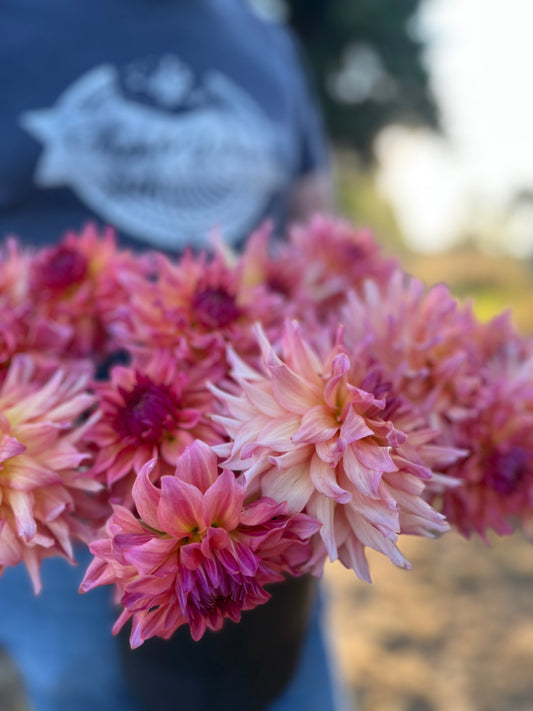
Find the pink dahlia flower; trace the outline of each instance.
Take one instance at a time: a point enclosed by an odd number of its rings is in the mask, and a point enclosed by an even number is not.
[[[365,279],[371,278],[379,284],[386,285],[397,266],[397,260],[384,257],[378,244],[369,229],[356,228],[346,220],[316,214],[307,224],[294,226],[289,233],[290,250],[300,257],[296,260],[303,263],[304,288],[310,292],[317,304],[321,304],[323,309],[336,307],[344,301],[345,293],[351,289],[358,290]]]
[[[457,420],[469,415],[479,407],[480,363],[473,340],[476,323],[471,311],[466,308],[461,309],[444,284],[428,289],[418,280],[407,276],[398,269],[385,287],[371,280],[366,281],[360,294],[351,292],[341,313],[341,320],[345,325],[344,342],[350,350],[364,345],[368,354],[379,364],[386,378],[392,383],[394,390],[426,416],[434,426],[440,426],[442,420]]]
[[[192,365],[209,362],[220,367],[220,378],[225,374],[225,345],[230,342],[242,353],[257,351],[256,343],[250,332],[252,324],[258,320],[266,324],[271,320],[272,302],[261,287],[250,287],[243,284],[239,265],[228,265],[220,253],[209,259],[204,252],[197,256],[187,250],[177,264],[161,255],[157,265],[157,280],[142,283],[138,280],[127,307],[123,308],[114,329],[117,342],[140,358],[155,347],[170,350],[177,358]]]
[[[59,369],[46,383],[36,376],[39,372],[30,356],[16,355],[13,359],[0,391],[0,571],[23,560],[28,569],[36,592],[40,590],[39,565],[42,558],[51,555],[61,555],[72,561],[71,538],[87,540],[91,530],[75,517],[90,517],[93,508],[86,494],[100,487],[78,470],[88,457],[78,449],[78,441],[82,428],[76,424],[94,400],[86,391],[91,372],[79,366],[72,372]]]
[[[410,462],[405,449],[400,449],[406,438],[383,413],[386,402],[351,380],[351,358],[336,345],[323,359],[304,341],[297,324],[287,324],[283,344],[283,359],[277,356],[261,333],[265,369],[261,373],[253,370],[232,353],[233,376],[242,390],[239,396],[215,390],[227,409],[229,416],[216,418],[226,429],[233,442],[216,449],[221,454],[229,454],[225,466],[244,473],[250,491],[282,501],[287,500],[290,513],[304,511],[322,523],[320,534],[323,543],[315,546],[317,565],[324,544],[331,560],[338,558],[360,577],[370,580],[363,547],[368,546],[386,554],[396,565],[409,566],[396,544],[400,532],[413,532],[428,536],[448,529],[444,519],[421,499],[426,482],[432,473],[417,461]]]
[[[286,504],[267,499],[245,503],[245,489],[228,469],[219,473],[216,455],[208,445],[196,440],[178,459],[175,475],[162,476],[159,488],[149,480],[154,461],[142,468],[132,490],[137,514],[117,505],[106,526],[104,537],[89,546],[95,558],[89,566],[80,590],[85,592],[98,585],[115,583],[124,609],[112,630],[116,634],[128,619],[132,618],[131,646],[136,647],[153,635],[168,639],[178,627],[187,623],[195,640],[201,639],[207,627],[218,631],[227,617],[238,623],[242,611],[266,602],[270,596],[263,585],[283,579],[283,572],[299,576],[304,570],[312,549],[307,541],[317,530],[318,524],[305,515],[288,516]]]
[[[198,438],[210,444],[218,444],[224,440],[223,429],[207,417],[215,408],[214,398],[205,385],[200,367],[188,368],[187,372],[167,351],[155,352],[142,371],[134,367],[115,366],[111,371],[109,381],[96,383],[95,387],[98,404],[94,425],[85,432],[84,441],[97,451],[91,474],[114,489],[118,480],[127,479],[126,488],[130,487],[134,477],[149,460],[158,458],[157,475],[174,473],[178,457],[188,445]]]
[[[30,270],[34,254],[29,250],[21,250],[15,239],[9,239],[0,253],[0,384],[5,376],[11,360],[16,353],[31,352],[35,357],[54,356],[62,352],[71,337],[72,330],[67,327],[56,323],[40,314],[34,299],[30,295],[29,283]]]
[[[458,486],[445,490],[442,495],[442,510],[452,524],[467,538],[474,532],[486,540],[488,528],[500,535],[510,534],[520,525],[530,534],[533,530],[533,359],[516,361],[513,355],[505,361],[500,353],[492,367],[485,371],[484,393],[482,397],[485,406],[473,417],[454,424],[451,433],[456,443],[468,450],[469,455],[449,467],[446,473],[460,482]]]
[[[121,282],[129,272],[144,273],[149,270],[148,262],[142,258],[135,258],[128,252],[117,249],[113,229],[107,228],[101,235],[93,225],[87,225],[79,235],[71,232],[67,233],[59,244],[40,250],[34,258],[29,275],[29,297],[37,308],[38,314],[56,323],[69,327],[72,333],[67,354],[71,357],[100,357],[111,348],[109,329],[117,309],[130,298]]]

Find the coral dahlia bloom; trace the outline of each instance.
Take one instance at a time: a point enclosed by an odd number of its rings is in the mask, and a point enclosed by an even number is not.
[[[85,391],[91,374],[86,367],[84,372],[79,365],[71,372],[59,369],[44,383],[39,376],[39,370],[30,356],[17,354],[13,359],[0,392],[0,573],[6,567],[24,561],[30,573],[35,591],[40,590],[39,565],[42,558],[51,555],[60,555],[72,560],[71,538],[87,539],[90,533],[74,514],[89,515],[90,502],[86,500],[86,493],[100,488],[93,481],[79,472],[79,467],[87,458],[77,447],[80,431],[77,422],[91,404],[93,398]]]
[[[130,298],[122,283],[128,273],[143,274],[149,271],[148,260],[133,257],[130,253],[117,248],[113,230],[108,228],[100,234],[94,226],[89,224],[78,234],[69,231],[57,245],[40,250],[32,262],[29,275],[29,297],[37,306],[39,314],[57,323],[70,327],[72,333],[67,353],[72,357],[85,356],[99,358],[110,349],[110,328],[116,310]]]
[[[224,466],[244,472],[249,490],[280,501],[287,500],[290,513],[304,511],[322,523],[320,535],[331,560],[338,558],[348,567],[352,567],[360,578],[370,580],[363,547],[368,546],[382,552],[398,565],[407,567],[407,562],[396,546],[398,534],[414,531],[413,521],[417,521],[416,532],[425,536],[448,529],[444,519],[422,500],[424,483],[432,473],[417,461],[411,463],[400,449],[407,436],[381,415],[386,403],[350,380],[350,357],[336,346],[322,359],[303,338],[297,325],[293,323],[287,325],[283,342],[283,359],[277,356],[260,332],[264,356],[264,372],[255,372],[232,353],[233,376],[242,389],[239,397],[215,390],[228,409],[228,416],[217,418],[225,427],[233,442],[216,449],[221,454],[230,454]],[[321,546],[317,544],[315,553],[319,556]]]
[[[124,609],[112,630],[116,634],[128,619],[132,618],[131,646],[135,648],[154,635],[168,639],[180,625],[188,624],[195,640],[201,639],[207,627],[218,631],[227,617],[238,623],[242,611],[266,602],[270,596],[263,585],[284,579],[282,573],[301,574],[310,556],[311,548],[307,541],[317,530],[318,524],[305,515],[288,516],[286,504],[267,499],[245,503],[245,489],[228,469],[219,474],[216,455],[209,446],[197,440],[178,458],[175,474],[162,476],[159,488],[149,481],[154,462],[147,463],[141,470],[132,490],[137,514],[117,505],[106,526],[104,537],[89,546],[95,558],[89,567],[81,586],[81,592],[103,584],[115,583]]]

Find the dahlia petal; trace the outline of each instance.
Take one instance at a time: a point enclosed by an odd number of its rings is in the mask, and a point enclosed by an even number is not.
[[[21,552],[22,546],[20,541],[17,537],[15,532],[10,525],[4,525],[0,534],[0,566],[13,566],[19,563],[21,559]]]
[[[36,548],[30,548],[24,550],[23,558],[25,566],[28,571],[33,588],[35,594],[39,594],[42,589],[42,583],[40,575],[40,558]]]
[[[205,515],[207,522],[211,525],[215,524],[224,528],[229,531],[233,530],[238,526],[242,505],[244,498],[244,490],[242,486],[238,484],[233,473],[228,469],[224,469],[214,482],[205,493],[204,498]]]
[[[186,429],[190,429],[197,425],[201,418],[201,412],[195,409],[190,409],[184,408],[179,411],[179,422],[180,426]]]
[[[290,518],[289,525],[291,534],[295,535],[303,541],[307,541],[312,536],[320,530],[321,524],[312,517],[305,514],[296,514]]]
[[[321,442],[317,442],[315,446],[317,456],[331,467],[335,468],[343,456],[346,450],[346,442],[338,436],[335,436],[327,441]]]
[[[59,448],[43,454],[42,459],[43,463],[52,470],[77,469],[82,462],[88,458],[88,454],[79,452],[72,447],[64,447],[64,449]]]
[[[204,546],[209,549],[209,551],[228,547],[231,543],[231,539],[227,530],[223,528],[215,528],[211,527],[208,531],[207,535],[202,542],[202,551]]]
[[[134,482],[132,489],[132,496],[141,519],[153,529],[158,530],[160,524],[157,510],[161,495],[161,491],[153,485],[150,479],[150,474],[153,470],[158,460],[152,459],[141,468]]]
[[[339,353],[333,360],[331,368],[331,375],[324,389],[324,399],[327,405],[334,410],[339,407],[339,401],[340,387],[344,382],[350,366],[350,362],[348,356],[343,353]]]
[[[36,522],[33,516],[33,506],[34,500],[32,494],[21,491],[16,491],[12,489],[5,493],[13,512],[17,528],[17,533],[26,542],[30,542],[37,532],[37,527]]]
[[[338,503],[345,504],[351,500],[352,494],[338,485],[335,469],[325,462],[316,454],[311,458],[309,473],[312,482],[315,487],[320,493],[329,498],[333,499]]]
[[[72,543],[70,537],[70,529],[68,523],[62,519],[57,519],[47,523],[47,527],[54,536],[55,539],[59,544],[65,553],[69,560],[74,561]]]
[[[235,351],[231,346],[227,346],[227,354],[228,362],[231,366],[232,374],[237,380],[254,381],[260,381],[263,379],[263,375],[246,363]],[[256,333],[262,332],[260,328],[257,331],[255,327],[254,329]]]
[[[422,464],[406,458],[396,453],[393,458],[398,470],[402,470],[403,472],[407,472],[422,480],[430,480],[432,477],[432,471]]]
[[[281,464],[280,469],[276,468],[271,470],[263,475],[261,481],[261,487],[264,495],[281,502],[286,501],[291,514],[298,513],[303,510],[314,491],[314,487],[309,475],[309,461],[304,461],[293,465],[287,469]],[[276,463],[281,459],[277,458]]]
[[[231,553],[229,549],[223,549],[217,552],[217,557],[223,566],[226,572],[233,576],[237,576],[240,570],[238,562],[235,556]]]
[[[2,478],[8,488],[24,491],[29,491],[44,486],[48,486],[61,483],[61,478],[58,473],[44,467],[38,462],[22,454],[14,461],[10,461],[8,466],[2,473]]]
[[[182,480],[175,476],[162,476],[161,481],[161,496],[158,508],[159,528],[179,539],[197,530],[204,530],[207,524],[204,511],[203,495],[197,487]]]
[[[261,445],[284,450],[292,447],[290,441],[294,436],[298,430],[300,419],[297,415],[286,414],[277,417],[275,420],[270,420],[258,433],[256,442]],[[245,449],[242,456],[246,457]]]
[[[195,440],[180,456],[176,470],[176,475],[183,481],[193,485],[198,488],[201,492],[205,492],[214,482],[218,475],[217,457],[211,447],[200,440]]]
[[[65,511],[71,511],[75,508],[72,496],[66,487],[60,486],[54,486],[34,490],[34,515],[38,518],[47,522],[54,520]]]
[[[256,573],[259,566],[259,559],[252,551],[249,547],[239,542],[236,542],[234,547],[235,559],[237,563],[239,572],[248,577],[253,577]]]
[[[270,421],[260,416],[260,417],[251,418],[247,416],[236,435],[234,436],[233,451],[240,451],[244,445],[254,445],[258,444],[258,438],[262,428],[267,425]],[[242,455],[244,459],[247,456]]]
[[[363,517],[370,523],[380,530],[385,535],[395,535],[400,531],[398,510],[399,508],[395,501],[394,509],[378,503],[373,499],[368,499],[355,491],[352,500],[348,504],[348,508],[352,513]]]
[[[111,566],[110,566],[104,561],[98,558],[94,558],[89,565],[86,571],[79,588],[79,592],[82,593],[87,592],[97,586],[109,584],[116,582],[116,575]]]
[[[290,412],[302,415],[311,407],[320,403],[320,396],[317,387],[313,388],[310,383],[304,380],[290,369],[272,354],[272,356],[266,364],[271,374],[272,379],[271,383],[274,396],[276,400],[282,408]]]
[[[280,414],[280,405],[274,397],[272,393],[267,391],[265,387],[261,387],[256,383],[252,384],[246,381],[240,380],[240,385],[247,400],[252,406],[268,417],[278,417]],[[238,414],[234,412],[234,417]]]
[[[144,465],[151,460],[157,457],[157,448],[146,444],[142,444],[135,448],[132,461],[130,459],[134,471],[138,474]],[[132,448],[128,448],[127,452],[131,453]]]
[[[306,379],[311,381],[316,379],[316,374],[322,371],[322,364],[315,353],[302,336],[302,331],[300,326],[297,321],[292,321],[287,324],[284,334],[291,357],[291,361],[294,369]]]
[[[355,455],[363,465],[372,470],[384,472],[390,472],[397,471],[398,468],[392,459],[389,448],[384,446],[378,446],[363,441],[359,441],[351,446]]]
[[[84,472],[77,472],[74,476],[70,478],[68,484],[70,488],[83,490],[82,491],[95,493],[101,491],[104,487],[104,485],[93,478],[86,476]]]
[[[171,465],[175,466],[179,457],[188,445],[192,444],[192,441],[189,437],[185,438],[180,432],[178,436],[176,432],[173,437],[163,440],[160,445],[160,452],[163,459]]]
[[[142,532],[126,533],[119,531],[114,534],[112,540],[112,554],[118,553],[126,561],[129,551],[138,548],[152,540],[152,533],[144,530]]]
[[[128,610],[124,609],[119,616],[112,628],[112,634],[117,635],[128,620],[132,617],[132,613]],[[129,640],[131,648],[133,649],[141,645],[144,640],[140,636],[138,626],[134,619],[132,622],[132,627]]]
[[[332,562],[337,559],[338,555],[337,547],[335,538],[334,521],[335,503],[332,499],[319,495],[315,493],[311,498],[307,507],[307,510],[310,515],[322,524],[320,531],[320,535],[326,547],[330,561]]]
[[[322,405],[316,405],[303,414],[300,420],[300,425],[297,431],[292,438],[293,442],[297,444],[304,442],[311,443],[323,442],[332,438],[339,431],[339,425],[336,421],[334,413],[330,410]]]
[[[354,571],[358,578],[371,584],[371,577],[367,559],[366,559],[364,546],[356,537],[352,535],[345,541],[339,549],[339,559],[344,566]]]
[[[199,641],[203,636],[205,632],[207,627],[207,623],[205,619],[201,618],[196,618],[193,620],[189,620],[189,623],[191,635],[194,641]],[[212,625],[212,629],[216,632],[215,626],[216,625]]]
[[[52,409],[47,411],[47,417],[55,421],[70,421],[89,408],[93,404],[94,400],[93,396],[85,393],[81,393],[74,397]]]
[[[372,470],[362,464],[356,456],[352,447],[347,447],[343,457],[343,468],[346,475],[349,479],[363,495],[372,498],[378,498],[378,490],[382,475],[380,471]]]
[[[3,435],[0,440],[0,470],[1,468],[1,463],[22,453],[26,450],[26,446],[14,438],[6,435]]]
[[[347,509],[346,514],[356,536],[363,544],[385,555],[397,566],[406,569],[411,569],[410,564],[397,547],[395,542],[396,536],[392,538],[386,536],[363,517],[359,515],[354,511]]]
[[[112,463],[107,472],[107,482],[109,487],[124,477],[132,470],[132,448],[128,447],[123,450],[119,451],[116,457],[113,458]],[[100,470],[102,466],[100,463]]]
[[[240,395],[236,396],[222,390],[210,383],[207,387],[211,393],[224,403],[229,412],[235,417],[242,419],[250,414],[250,404],[248,400]],[[248,381],[239,380],[239,382],[243,388]],[[215,421],[218,420],[218,416],[212,416]],[[276,408],[276,413],[279,413],[279,405]]]
[[[171,560],[171,555],[176,546],[175,540],[154,538],[148,535],[143,543],[140,536],[138,542],[131,541],[132,536],[128,536],[127,549],[124,553],[125,560],[136,568],[140,575],[160,577],[175,572],[177,564],[177,560]],[[115,536],[115,544],[120,547],[120,536]],[[150,592],[147,588],[146,592]]]
[[[280,503],[272,498],[263,497],[248,504],[241,514],[241,523],[246,526],[251,527],[261,525],[274,518],[280,516],[286,516],[288,513],[288,508],[286,500]]]
[[[190,570],[195,570],[202,564],[205,559],[205,555],[203,552],[199,543],[194,542],[194,543],[185,544],[180,549],[180,559],[183,566]]]
[[[341,427],[340,433],[343,440],[349,443],[356,441],[368,436],[372,436],[374,433],[372,429],[367,426],[365,418],[358,414],[353,407],[350,407],[347,412]]]

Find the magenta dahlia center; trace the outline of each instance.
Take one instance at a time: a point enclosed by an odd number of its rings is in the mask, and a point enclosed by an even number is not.
[[[35,279],[39,286],[50,289],[61,289],[66,288],[81,281],[85,276],[87,272],[88,266],[86,258],[76,250],[66,245],[60,245],[56,248],[51,250],[46,260],[39,265],[37,273],[35,275]]]
[[[163,434],[175,428],[179,409],[179,404],[168,387],[154,383],[150,378],[137,373],[137,382],[132,391],[121,390],[124,404],[122,408],[118,409],[115,416],[115,429],[124,437],[133,436],[136,440],[151,444],[155,444],[161,441]]]
[[[504,452],[497,451],[489,458],[486,479],[487,484],[498,493],[503,495],[507,495],[511,494],[517,490],[522,480],[528,464],[528,456],[524,449],[517,446],[515,446]]]
[[[225,327],[237,319],[240,314],[240,310],[235,301],[235,296],[222,287],[207,287],[193,296],[192,307],[197,316],[202,324],[212,327]]]

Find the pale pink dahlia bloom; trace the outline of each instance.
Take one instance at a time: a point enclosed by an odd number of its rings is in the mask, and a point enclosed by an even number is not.
[[[106,526],[104,537],[89,546],[95,558],[89,566],[80,590],[87,591],[98,585],[115,583],[123,610],[113,629],[115,635],[128,619],[132,618],[131,646],[136,647],[153,635],[168,639],[178,627],[188,623],[193,639],[200,639],[207,628],[218,631],[226,618],[239,622],[242,611],[266,602],[270,596],[263,586],[282,579],[284,573],[298,575],[303,573],[311,551],[308,539],[318,528],[317,522],[304,515],[289,516],[286,504],[267,499],[245,503],[245,490],[229,469],[219,473],[216,454],[204,442],[196,441],[179,457],[174,476],[162,476],[159,488],[150,481],[154,461],[143,467],[133,487],[136,514],[118,505]]]
[[[158,458],[155,475],[174,473],[179,454],[196,439],[201,439],[209,444],[218,444],[224,440],[223,429],[207,416],[216,408],[214,398],[205,385],[202,371],[198,368],[185,369],[166,351],[156,351],[142,370],[135,367],[115,366],[111,371],[109,380],[94,384],[98,406],[93,424],[84,435],[85,442],[97,451],[91,472],[92,476],[107,483],[113,493],[119,480],[127,478],[126,488],[130,487],[134,477],[149,460]],[[112,500],[126,504],[118,498],[112,495]]]
[[[363,547],[368,546],[385,554],[397,565],[407,567],[408,563],[396,546],[399,533],[406,532],[431,535],[448,529],[445,519],[422,500],[425,483],[432,473],[418,461],[408,461],[408,449],[400,449],[407,436],[382,414],[387,402],[350,380],[350,357],[336,344],[323,359],[305,342],[296,323],[287,324],[283,341],[283,358],[278,357],[260,332],[264,357],[263,373],[253,370],[232,352],[233,376],[240,387],[241,394],[233,395],[214,389],[227,408],[228,416],[216,418],[226,429],[233,442],[215,449],[228,456],[225,466],[244,473],[249,491],[287,502],[291,513],[304,511],[321,522],[320,539],[315,538],[315,558],[319,567],[324,544],[331,560],[338,558],[360,577],[369,581],[369,573]]]
[[[39,565],[42,558],[51,555],[60,555],[72,560],[71,538],[87,540],[91,529],[75,516],[82,518],[92,516],[92,505],[86,494],[100,487],[78,470],[88,457],[78,449],[78,442],[82,427],[76,425],[78,420],[92,403],[93,399],[86,391],[91,374],[87,368],[83,371],[80,365],[72,372],[60,369],[44,383],[38,375],[39,370],[30,356],[16,355],[13,359],[0,391],[0,570],[24,560],[37,593],[40,588]]]

